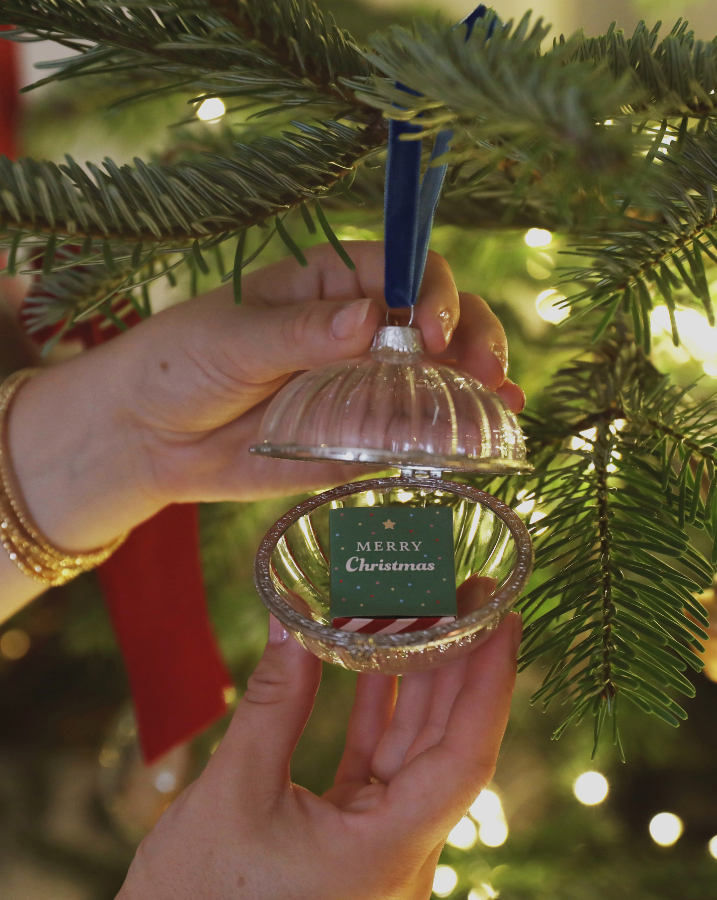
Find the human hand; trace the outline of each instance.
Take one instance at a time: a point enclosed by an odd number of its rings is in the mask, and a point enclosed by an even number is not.
[[[521,628],[519,617],[511,614],[490,639],[463,659],[425,673],[404,676],[396,700],[397,678],[359,674],[344,754],[333,787],[321,798],[290,782],[290,757],[308,718],[320,680],[321,663],[285,633],[276,619],[271,621],[269,642],[227,733],[202,775],[173,803],[140,846],[117,900],[414,900],[428,900],[436,864],[448,833],[491,779],[510,707]]]
[[[11,416],[9,439],[22,493],[38,525],[54,543],[66,549],[84,550],[111,540],[171,502],[258,499],[325,487],[353,479],[356,469],[332,463],[299,462],[250,456],[247,447],[256,442],[259,424],[273,393],[297,371],[360,355],[368,350],[375,330],[385,317],[383,298],[383,246],[377,242],[352,242],[348,248],[357,265],[355,273],[348,270],[328,244],[307,251],[308,268],[301,268],[293,257],[255,272],[244,279],[242,306],[237,307],[227,286],[157,314],[122,336],[77,358],[43,372],[21,389]],[[429,355],[450,360],[501,394],[511,408],[519,412],[525,402],[522,390],[506,379],[507,347],[503,328],[484,302],[474,295],[458,293],[446,261],[430,253],[416,315]]]

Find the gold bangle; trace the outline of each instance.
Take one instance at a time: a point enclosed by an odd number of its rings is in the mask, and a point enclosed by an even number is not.
[[[92,569],[104,562],[124,541],[128,535],[122,535],[106,546],[84,553],[68,553],[52,545],[35,524],[19,499],[6,442],[5,427],[8,413],[15,395],[22,385],[39,370],[33,369],[24,369],[14,373],[0,385],[0,541],[11,559],[25,575],[46,586],[59,586],[71,580],[81,573]]]

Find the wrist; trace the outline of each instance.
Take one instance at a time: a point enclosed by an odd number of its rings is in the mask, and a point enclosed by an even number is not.
[[[41,371],[20,388],[10,410],[5,438],[20,503],[50,543],[63,550],[80,552],[107,544],[157,511],[163,505],[145,491],[144,464],[140,441],[123,414],[114,352],[103,347],[65,363]]]

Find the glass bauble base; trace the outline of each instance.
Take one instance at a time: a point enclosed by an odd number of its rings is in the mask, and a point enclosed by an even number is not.
[[[297,505],[274,524],[261,543],[256,557],[255,582],[260,596],[273,615],[309,650],[322,659],[357,671],[396,674],[426,670],[462,656],[484,641],[508,613],[526,584],[532,569],[532,547],[528,531],[519,516],[499,499],[468,486],[434,477],[400,477],[355,482],[332,489]],[[458,620],[423,630],[399,634],[362,634],[336,630],[330,624],[328,510],[347,506],[388,507],[405,506],[421,507],[446,506],[453,510],[456,585],[460,585],[474,575],[484,589],[472,592],[471,599],[458,608]]]

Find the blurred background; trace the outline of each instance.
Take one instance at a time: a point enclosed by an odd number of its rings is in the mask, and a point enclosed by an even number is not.
[[[570,730],[558,743],[549,740],[561,711],[543,712],[528,703],[542,676],[537,667],[521,675],[495,780],[451,835],[436,877],[434,896],[468,900],[667,900],[717,899],[717,649],[708,648],[705,673],[696,677],[697,698],[686,703],[690,718],[677,732],[641,714],[623,710],[624,765],[607,742],[593,761],[591,729]],[[90,575],[45,595],[0,629],[0,900],[110,900],[118,890],[137,843],[180,790],[200,771],[220,738],[226,721],[149,768],[141,765],[124,670],[95,579]],[[439,223],[432,245],[451,262],[460,288],[479,292],[492,304],[507,329],[511,350],[511,376],[535,398],[565,357],[552,304],[558,295],[561,237],[539,229],[494,233]],[[25,95],[20,152],[57,161],[68,151],[78,159],[170,158],[179,140],[171,125],[184,117],[186,97],[104,112],[111,87],[70,82]],[[265,531],[296,499],[258,504],[220,504],[202,508],[202,547],[206,584],[214,627],[240,694],[265,642],[267,618],[251,582],[254,551]],[[713,0],[689,3],[673,0],[541,0],[532,9],[553,23],[555,36],[583,27],[589,35],[604,32],[613,20],[628,33],[640,19],[664,20],[667,31],[679,16],[688,17],[699,39],[711,40],[717,33],[717,6]],[[301,742],[293,770],[294,780],[319,793],[331,784],[351,703],[354,675],[327,666],[313,719]],[[703,374],[702,390],[711,392],[717,383],[717,342],[697,312],[679,312],[685,347],[672,348],[659,306],[654,312],[657,335],[654,361],[684,384]],[[439,3],[326,1],[338,20],[360,38],[386,25],[440,12],[456,21],[470,11],[471,3],[455,0]],[[13,325],[10,285],[0,282],[0,377],[23,363],[30,349]],[[336,213],[332,220],[341,239],[381,238],[380,215],[370,209]],[[26,84],[38,78],[33,64],[65,55],[66,50],[43,43],[21,47],[21,80]],[[497,11],[506,19],[526,11],[518,0],[505,0]],[[187,290],[181,286],[152,299],[158,305],[180,299]],[[221,108],[206,111],[207,130],[222,128]],[[711,594],[704,601],[717,611]]]

